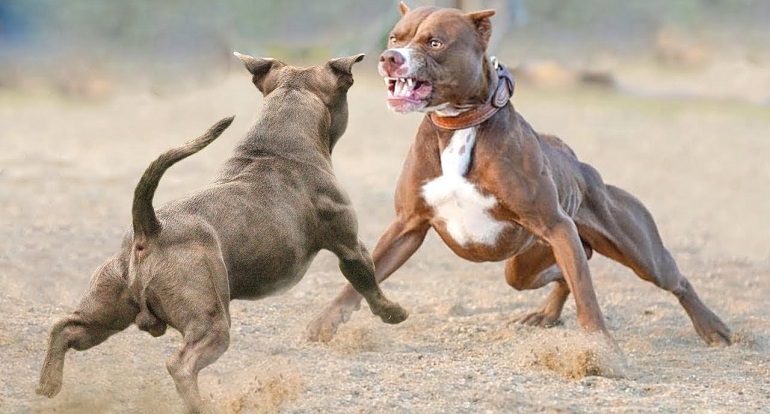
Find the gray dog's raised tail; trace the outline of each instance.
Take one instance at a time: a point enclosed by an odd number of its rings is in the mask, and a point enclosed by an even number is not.
[[[134,237],[145,239],[158,234],[162,228],[156,216],[152,203],[154,193],[164,172],[173,165],[179,161],[199,151],[215,140],[219,136],[229,127],[235,116],[220,120],[201,136],[179,147],[171,149],[162,154],[148,166],[136,187],[134,195],[132,210]]]

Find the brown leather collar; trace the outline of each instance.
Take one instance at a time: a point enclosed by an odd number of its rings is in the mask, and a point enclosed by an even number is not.
[[[440,128],[450,130],[455,130],[468,128],[479,125],[490,118],[509,101],[513,93],[515,83],[512,74],[494,58],[492,58],[493,63],[498,77],[498,81],[493,94],[488,102],[454,116],[442,116],[434,112],[429,113],[428,115],[434,125]]]

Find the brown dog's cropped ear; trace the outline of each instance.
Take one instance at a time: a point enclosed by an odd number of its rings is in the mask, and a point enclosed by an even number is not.
[[[244,55],[234,51],[234,55],[240,59],[246,68],[253,76],[253,81],[259,90],[265,93],[264,86],[264,80],[267,74],[273,69],[277,69],[286,65],[278,60],[270,58],[256,58],[248,55]]]
[[[351,56],[332,59],[328,61],[327,66],[333,70],[337,72],[345,74],[352,75],[352,66],[356,63],[362,61],[365,55],[363,54],[359,54]]]
[[[492,27],[490,17],[495,14],[495,10],[491,9],[467,13],[469,14],[466,15],[471,21],[482,39],[485,50],[492,34]]]
[[[410,11],[410,9],[402,0],[399,4],[399,9],[402,15],[404,15]]]

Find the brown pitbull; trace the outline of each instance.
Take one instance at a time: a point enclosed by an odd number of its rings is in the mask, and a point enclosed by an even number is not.
[[[306,68],[291,67],[272,59],[261,59],[237,54],[253,76],[254,83],[265,96],[262,114],[213,183],[196,192],[168,204],[155,212],[152,197],[165,170],[208,145],[231,124],[232,118],[222,120],[200,138],[165,153],[149,166],[136,187],[133,205],[133,227],[124,237],[121,250],[95,271],[89,287],[76,310],[53,326],[37,392],[51,398],[61,390],[65,352],[69,349],[86,350],[133,324],[155,336],[164,334],[168,325],[181,332],[184,344],[167,359],[167,367],[180,394],[190,411],[209,411],[198,390],[197,377],[200,370],[217,360],[229,346],[229,301],[236,299],[254,300],[288,289],[300,281],[319,250],[325,249],[337,254],[341,271],[357,292],[365,297],[373,312],[388,323],[398,323],[407,318],[407,312],[384,296],[374,278],[373,261],[358,236],[356,215],[347,195],[335,177],[331,160],[332,149],[347,127],[348,110],[346,94],[353,81],[351,69],[364,55],[335,59],[322,66]]]
[[[388,87],[388,106],[400,113],[418,111],[426,113],[406,159],[395,192],[396,217],[378,241],[373,252],[377,282],[381,282],[403,265],[421,244],[432,227],[455,254],[470,261],[505,261],[505,280],[517,290],[536,289],[555,281],[555,288],[540,308],[519,320],[526,325],[550,326],[557,323],[570,291],[574,295],[578,322],[586,331],[608,333],[592,284],[587,261],[594,250],[632,269],[638,276],[675,295],[689,316],[698,334],[709,344],[730,344],[730,330],[700,299],[663,244],[652,217],[640,201],[622,189],[604,183],[598,171],[578,159],[572,150],[557,137],[537,133],[508,101],[514,88],[510,73],[486,55],[493,10],[464,13],[455,9],[422,7],[411,10],[401,2],[402,17],[391,33],[387,50],[380,55],[379,70]],[[308,327],[308,337],[327,341],[358,306],[361,298],[351,286],[346,286]]]

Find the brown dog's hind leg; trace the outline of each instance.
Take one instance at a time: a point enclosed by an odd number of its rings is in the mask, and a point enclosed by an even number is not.
[[[55,323],[50,333],[47,353],[41,371],[37,394],[52,397],[58,393],[62,386],[64,360],[66,352],[70,349],[81,351],[86,350],[103,342],[112,335],[123,330],[132,323],[139,309],[128,300],[124,279],[118,274],[119,266],[116,259],[111,259],[95,272],[89,287],[74,312]]]
[[[689,316],[697,333],[710,345],[730,345],[730,329],[701,301],[691,284],[681,273],[673,258],[663,245],[652,216],[636,198],[623,190],[609,185],[592,186],[583,205],[577,214],[576,219],[580,235],[598,252],[632,269],[640,278],[674,294]]]
[[[556,264],[551,247],[541,244],[537,244],[506,261],[505,270],[506,282],[515,289],[520,290],[538,289],[550,283],[555,282],[554,288],[546,299],[536,311],[527,314],[515,320],[519,323],[532,326],[549,327],[560,324],[560,317],[563,307],[570,292],[561,272]],[[590,259],[592,255],[592,249],[585,243],[586,258]]]
[[[569,289],[564,279],[558,279],[555,284],[550,294],[536,311],[527,314],[515,320],[517,322],[526,325],[543,327],[547,328],[561,324],[560,316],[564,305],[569,295]],[[555,272],[559,269],[555,267],[548,270]]]

